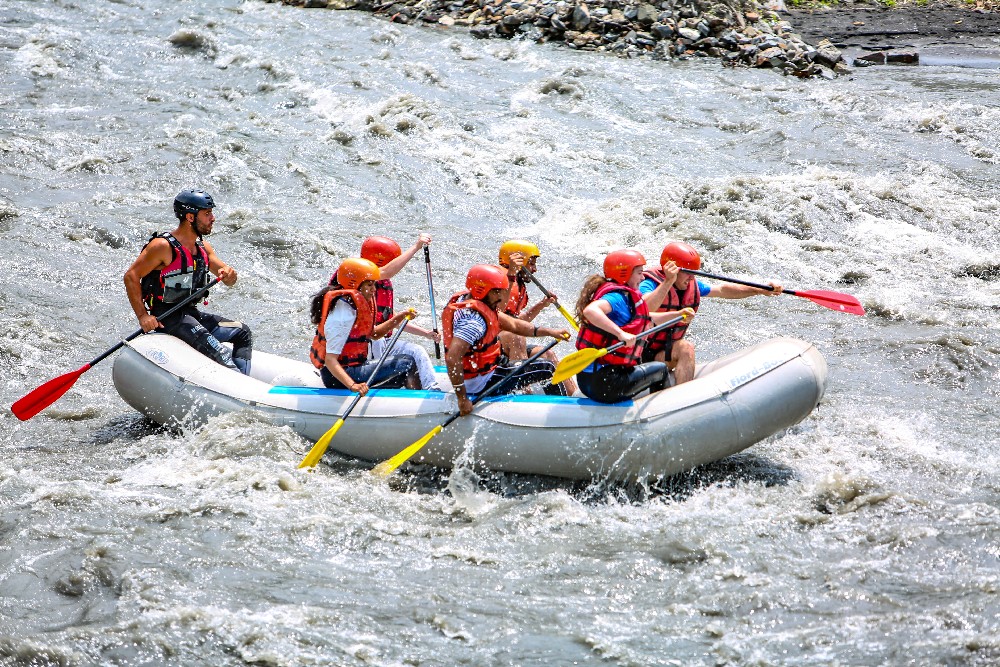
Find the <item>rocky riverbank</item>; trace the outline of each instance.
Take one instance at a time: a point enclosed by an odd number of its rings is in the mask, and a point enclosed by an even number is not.
[[[784,0],[766,0],[768,9],[754,0],[666,0],[659,2],[629,2],[622,0],[363,0],[267,0],[306,8],[351,9],[374,12],[396,23],[429,25],[444,29],[455,27],[468,29],[476,38],[519,37],[539,42],[560,42],[569,48],[610,53],[626,57],[650,57],[656,59],[719,57],[724,65],[772,68],[785,74],[804,78],[818,76],[829,78],[850,71],[845,58],[845,52],[856,66],[896,62],[908,64],[920,61],[920,48],[944,44],[1000,54],[1000,13],[945,3],[929,5],[903,4],[891,8],[879,3],[854,2],[830,5],[820,4],[810,9],[787,9]]]
[[[791,23],[806,42],[811,43],[828,40],[841,50],[847,60],[857,65],[865,64],[930,62],[978,67],[1000,67],[1000,12],[987,10],[990,5],[972,7],[964,3],[935,2],[922,4],[900,4],[890,8],[882,4],[860,2],[781,11],[780,16]]]
[[[477,38],[520,37],[538,42],[561,42],[570,48],[611,53],[626,57],[649,57],[657,59],[709,57],[721,58],[723,65],[773,68],[785,74],[801,77],[823,76],[832,77],[847,70],[841,54],[828,40],[809,45],[794,31],[790,22],[752,0],[667,0],[656,3],[628,3],[621,0],[593,0],[589,2],[569,2],[563,0],[348,0],[269,0],[310,8],[353,9],[375,12],[394,22],[466,28]]]

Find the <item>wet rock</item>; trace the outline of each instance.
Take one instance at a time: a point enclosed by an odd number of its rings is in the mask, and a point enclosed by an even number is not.
[[[916,51],[894,51],[886,54],[886,62],[889,64],[919,64],[919,53]]]
[[[876,52],[864,53],[855,58],[854,63],[855,67],[863,67],[873,65],[882,65],[886,63],[886,54],[882,51],[878,51]]]

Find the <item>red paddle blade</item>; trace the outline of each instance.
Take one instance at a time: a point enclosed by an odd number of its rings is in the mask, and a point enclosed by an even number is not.
[[[834,310],[861,316],[865,315],[865,310],[857,298],[847,294],[837,292],[821,290],[804,291],[796,290],[794,295],[806,298],[824,307]]]
[[[29,393],[14,403],[11,409],[15,416],[22,421],[28,420],[39,412],[53,403],[69,390],[81,375],[92,366],[88,364],[79,369],[50,380]]]

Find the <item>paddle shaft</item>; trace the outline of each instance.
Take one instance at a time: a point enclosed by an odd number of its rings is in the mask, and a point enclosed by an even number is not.
[[[461,411],[456,411],[441,424],[435,427],[421,438],[392,457],[375,466],[373,472],[376,476],[385,477],[390,475],[403,464],[411,458],[431,440],[446,427],[461,416]],[[472,402],[473,406],[497,391],[513,378],[516,374],[516,370],[505,378],[482,393]],[[541,350],[532,355],[518,366],[518,369],[536,360],[557,344],[560,340],[553,340]]]
[[[681,269],[682,272],[704,277],[747,286],[774,292],[774,286],[762,284],[696,270],[686,269]],[[782,294],[786,294],[794,296],[800,296],[814,300],[818,298],[822,300],[849,306],[853,306],[857,305],[856,300],[839,299],[837,297],[824,294],[820,297],[803,292],[803,294],[791,289],[783,289]]]
[[[424,253],[426,275],[428,286],[430,302],[432,313],[432,330],[435,334],[439,333],[437,322],[437,318],[433,285],[432,280],[432,273],[429,247],[425,245],[423,249]],[[441,359],[441,352],[439,342],[435,340],[434,344],[435,350],[435,355],[436,359]]]
[[[553,298],[552,294],[546,289],[528,269],[522,268],[521,271],[543,294],[547,298]],[[556,307],[572,327],[577,331],[579,331],[579,325],[576,320],[556,299],[555,302]]]
[[[346,409],[330,429],[321,436],[299,464],[298,468],[314,467],[327,451],[330,443],[346,419],[357,405],[362,397],[360,393],[355,395]],[[389,358],[391,350],[406,327],[409,317],[407,317],[391,337],[376,364],[364,384],[371,385],[385,360]]]
[[[670,327],[684,320],[684,316],[678,316],[642,332],[636,335],[636,340],[642,338]],[[604,354],[614,351],[626,345],[625,342],[620,341],[605,349]]]
[[[472,405],[474,406],[495,393],[514,380],[519,370],[538,359],[550,350],[561,341],[558,339],[553,339],[540,350],[536,352],[523,361],[504,378],[481,393],[472,401]],[[442,429],[446,427],[451,423],[461,416],[461,412],[456,412],[447,419],[441,426]]]
[[[386,346],[386,347],[366,381],[366,384],[371,385],[380,369],[384,363],[389,357],[392,348],[405,328],[409,318],[407,318],[392,335]],[[362,397],[360,394],[357,394],[339,419],[345,419],[354,409]]]

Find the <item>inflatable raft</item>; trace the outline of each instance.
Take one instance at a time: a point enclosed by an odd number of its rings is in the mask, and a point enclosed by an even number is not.
[[[585,398],[523,394],[485,399],[470,416],[456,420],[418,453],[412,461],[449,468],[460,460],[493,470],[581,479],[596,478],[631,481],[667,476],[734,454],[806,418],[822,399],[828,372],[824,358],[813,345],[793,338],[776,338],[700,366],[693,382],[617,404],[600,404]],[[325,389],[311,364],[254,350],[251,377],[244,376],[209,360],[178,339],[164,334],[148,334],[131,341],[114,362],[113,377],[116,389],[127,403],[159,424],[195,426],[216,415],[251,409],[277,425],[286,425],[313,442],[331,427],[353,396],[349,391]],[[361,400],[330,445],[342,454],[374,462],[388,459],[442,422],[458,408],[454,394],[426,391],[375,389]]]

